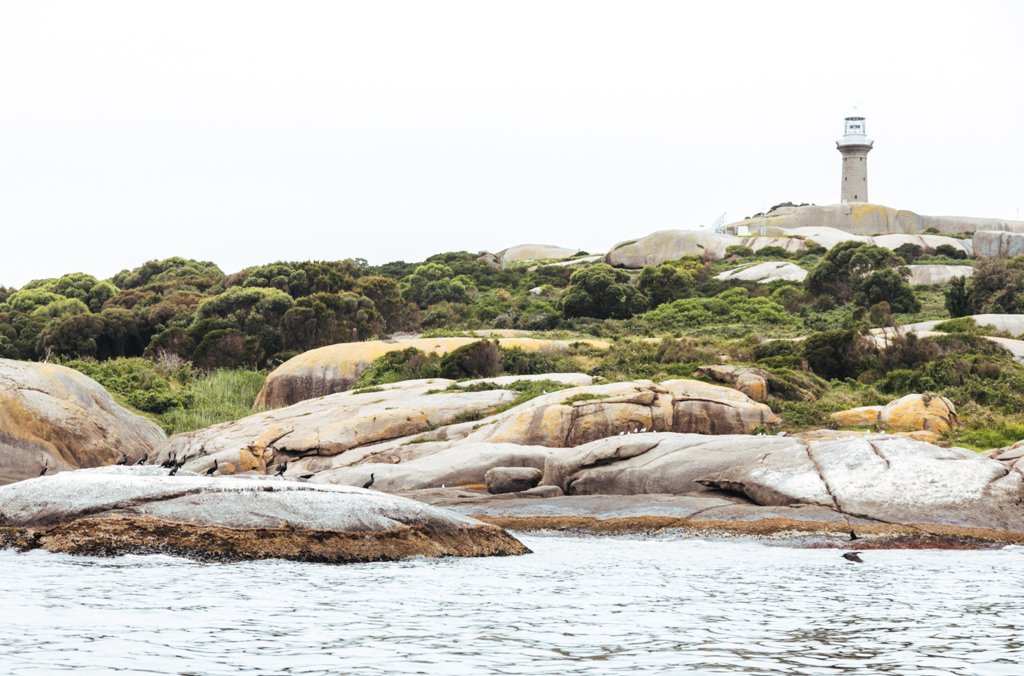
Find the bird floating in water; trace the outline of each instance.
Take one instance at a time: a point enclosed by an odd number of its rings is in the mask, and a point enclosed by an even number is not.
[[[205,474],[208,475],[213,475],[218,469],[218,462],[216,458],[215,457],[212,467],[211,467],[207,470]]]
[[[284,474],[287,469],[288,463],[289,462],[285,461],[278,464],[276,472],[276,476],[280,476],[284,475]]]
[[[48,463],[44,460],[44,464],[40,471],[38,476],[42,477],[41,476],[45,475],[48,470]]]
[[[127,454],[123,453],[122,452],[122,457],[114,464],[119,465],[123,465],[127,464],[128,460]]]
[[[143,465],[147,462],[148,458],[148,452],[147,452],[134,464],[139,465]]]
[[[367,482],[364,483],[362,487],[366,489],[370,488],[374,483],[374,473],[371,473],[370,478]]]
[[[863,552],[857,551],[853,552],[847,552],[841,555],[843,558],[851,562],[861,563],[865,562],[858,556]]]

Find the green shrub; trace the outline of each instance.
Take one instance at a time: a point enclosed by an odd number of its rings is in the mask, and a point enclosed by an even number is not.
[[[496,341],[486,340],[482,340],[462,346],[442,356],[440,363],[440,373],[442,377],[451,379],[478,378],[487,378],[497,376],[501,366],[501,356]]]

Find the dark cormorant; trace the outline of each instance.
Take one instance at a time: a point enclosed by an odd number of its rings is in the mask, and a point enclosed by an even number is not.
[[[174,476],[177,472],[180,466],[176,464],[172,464],[169,474],[169,476]]]
[[[148,459],[148,452],[147,452],[134,464],[139,465],[144,465]]]
[[[863,552],[857,551],[853,552],[847,552],[842,555],[843,558],[851,562],[861,563],[865,562],[858,556]]]
[[[114,464],[119,465],[124,465],[128,462],[128,458],[126,454],[122,452],[122,457]]]
[[[852,528],[849,534],[849,539],[850,541],[854,541],[860,539],[860,538],[855,532]]]
[[[48,469],[48,465],[44,460],[44,465],[40,471],[38,476],[42,476],[45,475]]]
[[[366,489],[370,488],[374,483],[374,473],[371,473],[370,478],[367,482],[363,484],[362,488]]]
[[[213,475],[218,469],[218,462],[216,458],[215,457],[213,464],[213,466],[208,469],[205,474],[208,475]]]
[[[284,474],[287,469],[288,463],[289,462],[285,461],[278,464],[276,474],[276,476],[280,476],[284,475]]]
[[[300,475],[299,478],[303,480],[307,480],[313,477],[314,476],[313,472],[308,474]]]

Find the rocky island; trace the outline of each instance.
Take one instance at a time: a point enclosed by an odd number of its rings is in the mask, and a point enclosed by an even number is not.
[[[767,537],[800,544],[870,547],[977,547],[1024,542],[1024,488],[1018,443],[1024,436],[1024,324],[1016,313],[1024,300],[1024,275],[1011,247],[1021,222],[924,217],[871,204],[781,207],[715,231],[661,231],[595,255],[568,247],[521,245],[493,254],[444,253],[420,264],[276,263],[225,276],[214,264],[182,259],[157,260],[102,281],[78,273],[0,293],[0,408],[0,536],[5,545],[76,553],[169,552],[206,559],[279,558],[337,562],[524,553],[526,549],[502,529],[551,529],[606,533],[663,531]]]

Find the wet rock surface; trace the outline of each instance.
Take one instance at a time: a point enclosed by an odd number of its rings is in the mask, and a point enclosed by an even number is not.
[[[412,556],[475,556],[521,554],[528,550],[503,530],[448,511],[404,498],[357,488],[317,485],[267,477],[214,478],[183,472],[171,477],[163,468],[148,466],[89,469],[38,478],[0,487],[0,545],[76,554],[111,555],[130,553],[161,553],[213,560],[276,558],[335,563],[400,559]]]
[[[65,470],[113,464],[125,454],[131,462],[136,460],[164,441],[165,435],[158,425],[121,407],[102,386],[79,372],[59,365],[0,359],[0,485],[37,476],[45,466],[49,475]]]

